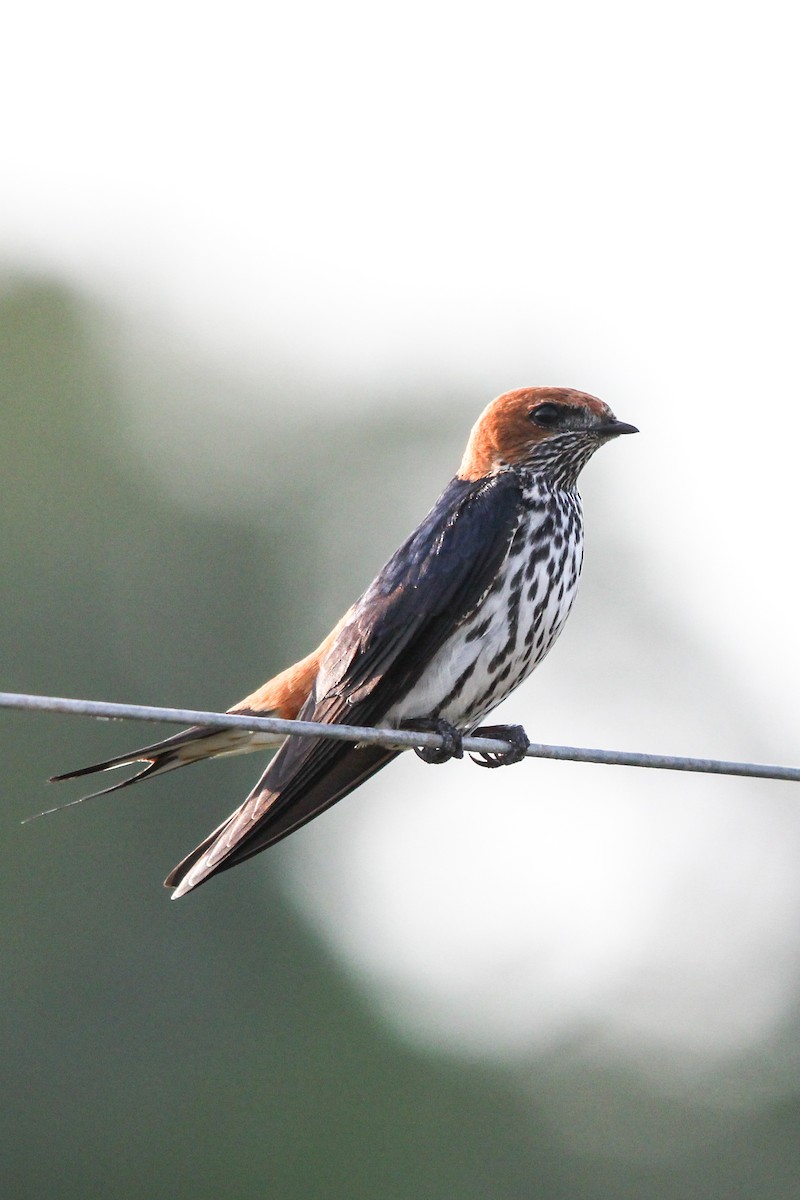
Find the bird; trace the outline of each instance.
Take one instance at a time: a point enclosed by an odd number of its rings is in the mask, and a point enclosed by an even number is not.
[[[618,436],[639,432],[596,397],[571,388],[518,387],[491,400],[473,427],[458,471],[428,513],[316,649],[234,705],[228,713],[283,719],[440,732],[442,748],[418,747],[415,752],[429,764],[464,756],[460,741],[469,733],[505,739],[508,751],[474,756],[480,766],[497,767],[521,760],[529,743],[522,726],[480,726],[480,722],[536,668],[557,640],[573,604],[583,560],[583,515],[576,480],[597,448]],[[193,727],[137,750],[54,777],[55,782],[144,762],[139,772],[94,795],[101,795],[197,761],[257,750],[278,748],[260,779],[241,805],[172,870],[165,881],[176,899],[286,837],[354,790],[395,758],[400,750],[377,745],[357,745],[309,735],[286,737],[248,730]]]

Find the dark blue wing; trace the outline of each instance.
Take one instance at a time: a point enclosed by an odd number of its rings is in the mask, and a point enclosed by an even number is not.
[[[509,472],[478,482],[454,479],[418,528],[395,553],[357,603],[323,663],[314,689],[297,719],[360,725],[378,724],[397,698],[407,694],[444,641],[470,616],[491,587],[506,556],[520,518],[520,485],[515,473]],[[254,791],[232,816],[169,875],[166,885],[190,887],[271,845],[346,795],[398,753],[378,747],[358,749],[349,744],[308,737],[290,737],[281,747]]]

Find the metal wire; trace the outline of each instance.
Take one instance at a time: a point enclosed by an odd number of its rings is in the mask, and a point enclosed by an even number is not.
[[[405,749],[420,747],[442,748],[443,740],[440,734],[254,717],[231,714],[12,693],[0,693],[0,708],[69,714],[104,719],[127,719],[176,724],[245,729],[290,736],[307,735]],[[530,743],[526,753],[527,757],[622,766],[738,776],[800,782],[800,768],[630,752]],[[464,751],[499,753],[510,748],[504,740],[464,736],[463,744]]]

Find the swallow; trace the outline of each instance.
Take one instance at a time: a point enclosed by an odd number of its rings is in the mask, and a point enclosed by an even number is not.
[[[583,515],[576,480],[587,461],[602,444],[638,429],[617,419],[607,405],[592,395],[566,388],[528,386],[493,399],[474,425],[458,472],[425,517],[317,648],[227,711],[238,714],[338,724],[440,731],[444,748],[416,750],[427,763],[461,756],[460,739],[469,732],[507,739],[508,754],[480,756],[481,766],[505,765],[522,757],[529,741],[520,726],[480,727],[480,722],[536,668],[558,638],[574,601],[583,558]],[[104,790],[108,792],[201,760],[277,747],[277,752],[244,802],[166,877],[174,899],[278,842],[349,794],[395,758],[398,750],[375,745],[359,746],[314,736],[279,736],[244,730],[194,727],[140,749],[52,778],[59,781],[144,762],[138,773]]]

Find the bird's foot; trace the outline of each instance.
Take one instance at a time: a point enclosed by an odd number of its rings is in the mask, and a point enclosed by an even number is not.
[[[481,727],[473,730],[471,736],[489,738],[507,741],[511,744],[507,751],[491,752],[479,752],[475,754],[469,754],[472,761],[481,767],[492,768],[518,763],[525,758],[529,743],[529,738],[524,728],[519,725],[498,725]]]
[[[463,736],[455,726],[440,718],[421,718],[407,721],[403,723],[403,728],[415,732],[431,732],[439,734],[443,739],[443,745],[439,747],[415,747],[414,751],[424,762],[437,765],[445,763],[454,758],[463,758]]]

